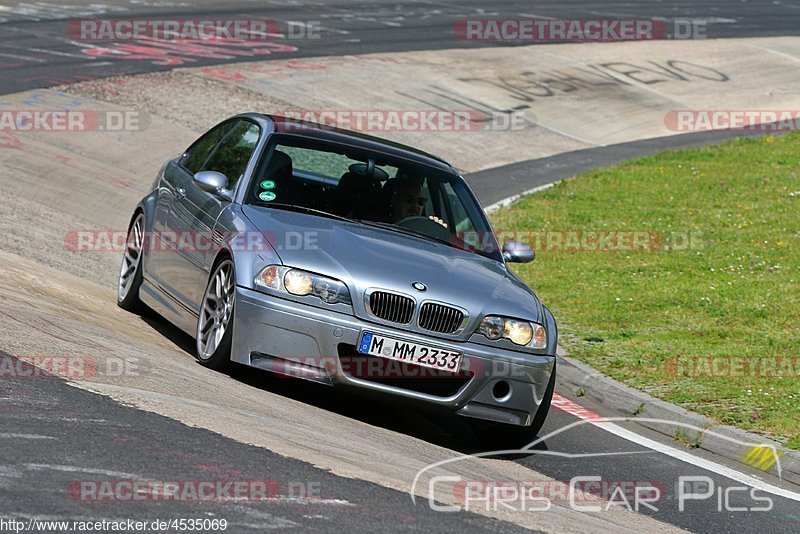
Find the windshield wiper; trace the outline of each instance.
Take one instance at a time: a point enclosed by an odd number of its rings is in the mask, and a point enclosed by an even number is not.
[[[356,220],[366,225],[375,226],[382,228],[396,231],[403,234],[422,238],[441,244],[445,244],[454,248],[462,249],[461,247],[450,241],[439,238],[434,236],[395,225],[396,224],[360,219]]]
[[[427,239],[440,244],[444,244],[456,249],[471,253],[486,258],[497,260],[491,253],[478,249],[467,243],[462,241],[462,244],[453,241],[445,240],[426,234],[402,227],[397,226],[393,224],[376,221],[357,219],[356,221],[364,224],[397,231],[406,235]]]
[[[325,211],[299,205],[282,203],[266,202],[257,202],[259,201],[251,203],[251,204],[264,207],[275,208],[290,211],[295,211],[344,221],[353,222],[357,222],[352,219]]]

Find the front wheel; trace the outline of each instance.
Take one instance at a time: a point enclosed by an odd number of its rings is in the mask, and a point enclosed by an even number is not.
[[[145,307],[139,297],[139,290],[143,281],[142,264],[142,256],[145,242],[144,223],[144,215],[140,212],[129,229],[119,275],[117,301],[118,306],[128,311],[135,312],[141,312]]]
[[[470,420],[470,426],[483,445],[500,449],[513,449],[525,447],[534,441],[545,422],[549,412],[554,391],[556,372],[555,361],[548,384],[541,402],[537,410],[531,425],[522,427],[488,422],[480,420]]]
[[[229,367],[231,362],[230,356],[232,341],[233,319],[235,300],[235,270],[233,260],[226,258],[217,263],[213,270],[203,297],[196,332],[196,358],[201,365],[214,369],[223,370]]]

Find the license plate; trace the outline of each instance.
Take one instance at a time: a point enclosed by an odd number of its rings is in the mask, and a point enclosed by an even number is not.
[[[461,363],[461,353],[392,338],[367,332],[363,332],[358,348],[359,353],[366,354],[413,364],[425,367],[447,371],[455,373],[459,371]]]

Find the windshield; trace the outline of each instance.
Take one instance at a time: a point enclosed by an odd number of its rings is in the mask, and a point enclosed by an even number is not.
[[[417,235],[502,261],[497,244],[482,210],[461,177],[454,173],[376,152],[367,151],[340,144],[308,139],[296,136],[276,134],[258,169],[245,202],[283,209],[290,205],[333,215]]]

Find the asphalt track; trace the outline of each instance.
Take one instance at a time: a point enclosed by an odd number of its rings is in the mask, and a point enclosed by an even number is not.
[[[27,379],[15,378],[0,381],[4,409],[0,417],[3,430],[0,439],[18,444],[3,447],[0,492],[3,518],[72,521],[91,519],[152,521],[179,518],[227,519],[229,532],[256,532],[279,529],[325,532],[364,532],[389,531],[398,527],[437,533],[453,528],[466,532],[525,532],[518,526],[469,513],[451,514],[445,529],[440,514],[425,506],[414,506],[408,494],[356,480],[339,477],[303,462],[292,460],[257,447],[245,445],[205,430],[187,427],[167,418],[120,405],[105,397],[75,388],[56,378]],[[104,480],[123,482],[134,480],[171,481],[245,480],[257,490],[261,482],[267,490],[255,494],[262,502],[238,501],[195,502],[162,500],[109,502],[82,500],[74,481]]]
[[[4,1],[0,10],[0,94],[113,75],[126,75],[170,69],[176,66],[198,66],[252,60],[254,53],[235,47],[221,51],[214,57],[193,54],[187,49],[165,49],[146,42],[92,42],[76,40],[66,32],[69,20],[92,18],[265,18],[275,20],[288,38],[290,21],[319,22],[318,39],[277,39],[276,42],[297,46],[297,50],[274,52],[282,58],[322,56],[492,46],[515,46],[510,43],[459,40],[453,37],[454,21],[466,18],[518,18],[525,17],[579,19],[653,18],[668,21],[667,29],[676,20],[704,20],[707,38],[797,35],[800,6],[791,0],[732,2],[725,0],[662,2],[632,1],[569,1],[549,0],[536,2],[499,0],[488,3],[478,0],[458,2],[429,1],[395,2],[388,0],[352,1],[285,2],[280,0],[219,2],[211,0],[179,2],[109,0],[101,4],[90,0],[71,0],[67,5],[39,2]]]
[[[3,403],[0,462],[0,492],[2,516],[29,519],[135,518],[145,520],[201,515],[229,519],[232,532],[290,528],[317,531],[423,530],[427,532],[515,531],[516,525],[464,512],[453,514],[432,511],[425,499],[412,502],[408,494],[362,481],[336,476],[314,466],[159,416],[117,404],[106,397],[73,388],[59,379],[0,380]],[[457,6],[420,2],[402,4],[371,2],[359,8],[354,4],[319,3],[313,10],[276,3],[228,3],[223,10],[209,2],[189,10],[182,6],[150,7],[142,4],[110,3],[103,14],[88,1],[85,15],[44,6],[37,9],[7,2],[0,25],[0,92],[5,93],[97,76],[138,73],[168,68],[148,60],[120,57],[90,58],[64,36],[65,21],[78,16],[118,15],[120,6],[130,18],[212,14],[268,17],[278,20],[320,20],[331,29],[324,40],[305,42],[302,48],[281,57],[440,49],[477,44],[452,41],[452,20],[478,14],[489,17],[531,14],[530,3],[499,2],[482,11],[478,3]],[[597,475],[605,481],[649,481],[665,491],[656,511],[644,507],[640,512],[692,532],[797,532],[800,528],[800,502],[760,492],[773,500],[769,512],[730,511],[715,496],[679,512],[675,487],[680,476],[708,476],[718,491],[744,485],[714,471],[719,464],[794,492],[799,488],[700,451],[690,451],[698,460],[690,463],[612,434],[561,409],[553,409],[542,435],[550,435],[534,453],[512,460],[558,480]],[[600,9],[595,2],[538,4],[532,14],[551,17],[654,16],[710,19],[709,36],[731,37],[797,34],[800,11],[796,3],[719,2],[672,4],[605,2]],[[147,502],[132,505],[80,502],[68,497],[66,489],[74,479],[111,478],[121,479],[188,480],[229,478],[276,481],[282,495],[266,502],[198,504]],[[306,384],[286,384],[259,373],[235,372],[232,378],[257,391],[264,390],[460,452],[473,453],[479,450],[465,429],[429,414],[409,412],[402,407],[371,403]],[[714,134],[694,138],[680,137],[588,150],[481,173],[469,177],[485,204],[538,185],[571,176],[574,172],[665,147],[717,140]],[[192,345],[186,337],[157,322],[152,326],[185,351]],[[750,508],[762,505],[748,492],[731,492],[731,507]],[[292,495],[288,485],[294,481],[320,488],[319,495]],[[184,58],[191,66],[257,58],[240,56],[231,58]],[[682,447],[640,427],[628,427],[638,434],[677,449]],[[620,415],[576,398],[586,409],[608,416]],[[520,176],[516,182],[497,182],[496,176]],[[230,378],[220,374],[220,388]],[[574,392],[558,391],[567,398]]]

